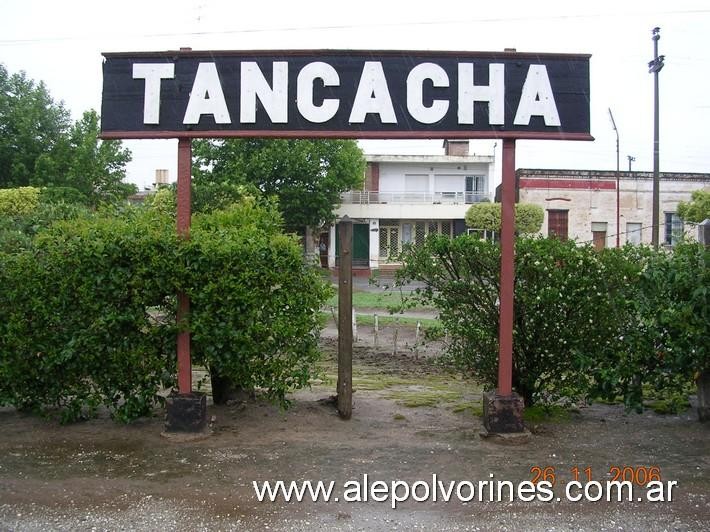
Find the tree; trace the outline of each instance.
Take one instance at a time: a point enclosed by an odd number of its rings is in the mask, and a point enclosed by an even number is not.
[[[468,227],[475,229],[490,231],[500,231],[501,223],[501,203],[478,203],[471,206],[468,210],[465,216],[465,220]],[[516,232],[520,234],[533,234],[539,232],[544,219],[544,211],[540,206],[531,204],[521,204],[515,205],[515,224]]]
[[[27,79],[25,72],[10,75],[5,67],[0,63],[0,188],[9,188],[34,184],[36,176],[36,164],[39,157],[54,158],[62,149],[62,142],[71,123],[69,113],[61,103],[54,102],[44,84]]]
[[[121,182],[125,177],[125,166],[131,159],[130,151],[123,148],[121,141],[99,141],[98,136],[100,131],[98,114],[92,110],[85,112],[80,120],[72,124],[68,112],[61,103],[54,102],[44,84],[28,80],[24,72],[10,76],[4,66],[0,64],[0,188],[9,188],[21,186],[70,187],[79,191],[89,203],[96,204],[102,201],[124,198],[135,191],[135,186]]]
[[[123,147],[121,141],[102,141],[97,138],[100,132],[98,115],[93,109],[84,113],[81,119],[74,124],[69,135],[70,147],[70,157],[66,177],[66,185],[74,187],[86,195],[93,204],[103,201],[108,201],[125,198],[136,191],[135,185],[122,182],[126,175],[125,166],[131,159],[131,152]]]
[[[223,141],[203,140],[194,143],[195,167],[195,185],[224,183],[253,186],[267,196],[277,196],[287,230],[299,231],[307,227],[318,227],[333,220],[334,216],[333,210],[340,200],[340,194],[358,186],[363,179],[364,161],[361,150],[354,141],[338,140],[231,139]]]
[[[706,219],[710,218],[710,189],[694,190],[692,193],[690,202],[679,202],[677,209],[678,214],[684,221],[694,223],[701,223]]]

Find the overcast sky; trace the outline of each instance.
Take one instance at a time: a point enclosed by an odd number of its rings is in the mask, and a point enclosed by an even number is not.
[[[549,168],[614,169],[616,165],[615,135],[607,111],[611,107],[620,133],[621,169],[628,169],[627,155],[634,156],[633,170],[651,171],[653,162],[653,75],[648,73],[648,63],[653,57],[652,28],[660,26],[659,53],[666,56],[665,67],[660,75],[661,171],[710,172],[710,44],[710,6],[706,0],[668,1],[649,0],[578,2],[573,1],[503,2],[453,1],[316,1],[124,0],[120,2],[78,1],[0,0],[0,60],[12,73],[23,69],[32,79],[45,81],[55,100],[63,100],[75,119],[89,108],[100,109],[102,52],[171,50],[188,46],[195,50],[304,49],[370,49],[500,51],[508,47],[524,52],[590,53],[591,57],[591,131],[595,142],[517,141],[516,162],[518,167]],[[126,141],[134,156],[128,170],[128,180],[142,187],[153,181],[155,168],[169,168],[171,180],[176,178],[176,141]],[[441,141],[391,141],[361,141],[365,153],[442,154]],[[472,144],[473,152],[491,153],[494,142],[480,141]]]

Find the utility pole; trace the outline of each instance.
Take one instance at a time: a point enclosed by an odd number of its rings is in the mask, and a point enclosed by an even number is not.
[[[630,172],[632,171],[632,167],[631,166],[633,161],[634,163],[636,159],[634,156],[628,155],[627,154],[628,164],[628,171]]]
[[[654,73],[654,162],[653,195],[652,230],[652,245],[657,249],[659,245],[659,230],[660,226],[659,209],[659,104],[659,82],[658,75],[664,65],[665,55],[658,56],[658,42],[660,38],[660,27],[655,27],[652,31],[652,38],[654,46],[654,59],[648,63],[649,69],[649,73]]]
[[[620,247],[620,182],[619,168],[620,164],[619,149],[619,134],[611,109],[609,108],[609,114],[613,128],[616,134],[616,248]]]

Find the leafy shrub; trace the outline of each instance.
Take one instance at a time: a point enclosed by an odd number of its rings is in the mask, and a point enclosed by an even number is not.
[[[630,311],[623,339],[624,350],[620,356],[611,359],[607,365],[607,372],[628,385],[620,389],[626,392],[627,404],[636,405],[642,403],[641,388],[642,382],[651,386],[658,397],[664,397],[678,403],[674,398],[684,393],[689,383],[701,372],[710,370],[710,358],[708,347],[710,343],[710,251],[697,243],[681,243],[670,252],[646,252],[644,257],[632,256],[631,261],[640,265],[636,290],[629,296],[628,303]],[[628,394],[629,375],[635,375],[634,386]]]
[[[117,418],[126,421],[147,413],[159,399],[158,390],[175,384],[175,294],[179,289],[189,294],[192,301],[189,325],[193,332],[194,361],[215,367],[242,386],[266,388],[269,396],[285,404],[287,390],[307,385],[317,353],[318,311],[329,290],[316,271],[304,266],[296,241],[280,233],[280,217],[274,209],[246,201],[228,210],[195,217],[191,240],[185,242],[177,237],[173,218],[150,209],[125,209],[120,217],[104,215],[58,223],[35,236],[31,246],[16,253],[0,253],[0,404],[45,412],[58,408],[65,421],[92,414],[103,403]]]
[[[581,395],[589,388],[588,371],[598,350],[608,347],[609,339],[618,336],[618,317],[613,303],[623,285],[616,273],[607,271],[600,255],[590,247],[580,247],[553,239],[518,239],[516,256],[513,375],[513,385],[529,405],[544,398]],[[475,374],[491,387],[496,386],[498,363],[500,247],[468,236],[453,239],[439,238],[429,239],[424,247],[407,251],[400,281],[407,279],[423,281],[426,287],[419,294],[439,308],[442,321],[451,338],[448,354],[456,365]]]
[[[645,286],[656,288],[654,305],[649,308],[649,313],[656,317],[658,326],[663,330],[661,358],[664,371],[689,378],[694,377],[697,373],[710,370],[710,249],[696,243],[681,243],[675,247],[672,254],[666,256],[667,260],[654,263],[644,272]]]
[[[168,323],[155,323],[154,314],[171,315],[174,306],[166,297],[173,288],[175,236],[160,219],[136,218],[131,219],[97,218],[60,223],[36,237],[33,246],[22,253],[0,256],[0,267],[3,277],[0,283],[0,389],[0,403],[38,411],[59,408],[64,421],[92,414],[101,403],[107,405],[119,419],[126,420],[145,414],[155,401],[158,388],[172,382],[172,352],[174,327]]]
[[[527,403],[588,396],[612,399],[620,395],[629,407],[641,408],[644,382],[675,403],[697,373],[710,369],[708,321],[709,251],[696,244],[680,244],[672,253],[636,246],[598,251],[589,246],[540,238],[516,241],[513,377],[513,385]],[[451,339],[448,354],[453,364],[476,375],[492,388],[497,384],[499,315],[498,309],[500,249],[497,245],[465,236],[452,240],[439,237],[428,240],[422,248],[410,248],[405,252],[398,282],[423,281],[426,287],[418,291],[418,297],[439,307],[441,320]]]
[[[40,189],[33,187],[21,187],[17,188],[0,189],[0,216],[11,216],[28,214],[34,210],[39,203],[40,193]]]
[[[471,228],[489,231],[500,231],[501,225],[501,203],[476,203],[469,208],[465,216],[466,225]],[[523,234],[533,234],[539,232],[544,219],[544,211],[540,206],[532,204],[516,204],[515,209],[515,222],[516,232]]]
[[[26,214],[0,216],[0,251],[15,252],[28,248],[31,244],[33,236],[49,227],[56,222],[90,217],[92,213],[85,206],[75,203],[39,203],[33,210]]]
[[[285,405],[287,390],[307,386],[319,354],[317,344],[320,329],[319,310],[331,292],[315,268],[305,264],[300,246],[295,238],[280,233],[280,217],[275,208],[265,209],[252,200],[246,200],[238,210],[218,211],[197,218],[185,251],[188,264],[186,282],[192,306],[191,324],[195,357],[222,377],[230,379],[235,386],[245,389],[264,388],[271,398]]]
[[[176,199],[174,187],[168,186],[163,186],[154,193],[146,198],[145,203],[147,207],[167,216],[175,216],[176,210]]]
[[[86,205],[88,204],[88,200],[87,196],[76,188],[63,186],[43,187],[40,192],[40,203],[59,204],[77,204]]]

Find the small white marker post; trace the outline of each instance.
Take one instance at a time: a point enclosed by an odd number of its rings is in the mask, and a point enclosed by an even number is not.
[[[377,347],[378,345],[379,326],[378,321],[378,316],[376,312],[374,315],[374,346]]]

